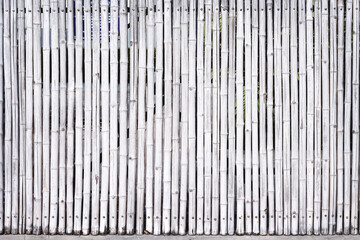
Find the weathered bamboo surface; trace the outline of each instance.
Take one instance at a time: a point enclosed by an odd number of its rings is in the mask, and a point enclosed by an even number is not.
[[[360,0],[28,0],[0,0],[0,234],[69,234],[82,235],[115,234],[232,235],[239,234],[282,235],[359,234],[360,116],[360,48]]]

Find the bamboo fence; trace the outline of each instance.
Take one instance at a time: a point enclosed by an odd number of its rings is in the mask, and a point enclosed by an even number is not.
[[[359,52],[360,0],[55,0],[0,0],[0,234],[131,234],[230,235],[239,234],[282,235],[359,234],[360,115],[360,56]]]

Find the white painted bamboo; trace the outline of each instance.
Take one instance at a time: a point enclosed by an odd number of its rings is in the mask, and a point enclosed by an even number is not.
[[[338,99],[337,102],[337,109],[338,113],[337,118],[337,156],[337,180],[337,184],[336,207],[336,234],[343,234],[343,229],[344,191],[344,74],[345,76],[344,69],[344,18],[345,8],[344,1],[340,0],[337,5],[338,9],[338,23],[337,27],[338,33],[338,42],[337,49],[338,53],[337,66],[337,79],[338,77],[337,86]]]
[[[118,107],[117,103],[118,95],[118,34],[119,36],[118,27],[119,29],[118,16],[119,18],[118,11],[119,10],[118,1],[110,1],[110,130],[110,163],[109,202],[109,234],[117,234],[117,198],[118,180],[117,182],[118,176]],[[90,90],[89,98],[91,95],[91,88]],[[141,215],[139,210],[139,215],[143,218]],[[91,117],[91,111],[90,113],[90,119]]]
[[[124,234],[126,229],[126,209],[127,191],[126,193],[127,185],[127,159],[128,155],[127,144],[128,141],[127,136],[127,130],[128,124],[127,117],[128,83],[128,31],[124,31],[120,36],[120,91],[119,114],[119,143],[120,147],[119,160],[119,201],[118,232],[120,234]],[[120,3],[120,29],[127,29],[128,17],[127,4],[127,0],[121,0]]]
[[[82,234],[87,235],[89,234],[90,203],[91,185],[90,183],[91,179],[91,145],[91,113],[92,108],[91,99],[92,96],[91,91],[91,74],[92,76],[91,67],[91,10],[90,1],[86,0],[84,3],[84,44],[84,80],[85,84],[84,89],[84,142],[83,146],[84,148],[84,156],[83,179],[84,183],[83,188],[83,200],[82,223]]]
[[[42,139],[43,137],[42,154],[43,159],[42,168],[42,191],[43,195],[42,204],[42,233],[48,234],[49,230],[50,197],[50,149],[51,140],[50,137],[50,116],[51,92],[50,88],[51,68],[50,64],[41,65],[42,70],[43,84],[43,98],[42,96],[43,104],[42,108],[43,112],[42,118],[43,120]],[[50,0],[41,0],[42,8],[42,52],[42,61],[50,63],[51,59],[50,44],[51,39],[50,34]]]
[[[179,232],[179,177],[180,145],[180,141],[179,134],[180,130],[179,126],[180,108],[180,74],[181,76],[180,70],[181,62],[176,57],[176,61],[174,58],[172,75],[173,79],[172,86],[173,96],[172,100],[173,104],[172,113],[172,155],[171,188],[171,234],[178,234]],[[172,26],[173,36],[173,47],[172,52],[173,56],[181,56],[181,12],[181,0],[177,0],[173,2],[173,22]]]
[[[244,134],[244,78],[243,74],[244,72],[244,31],[243,16],[244,18],[243,9],[243,1],[239,0],[237,1],[236,38],[236,137],[237,135],[236,142],[236,201],[237,210],[236,213],[236,234],[244,234],[245,230],[245,224],[244,209],[245,205],[244,188],[244,140],[243,136]]]
[[[154,167],[154,25],[155,27],[154,18],[154,0],[148,0],[148,17],[146,20],[147,36],[147,84],[147,93],[146,102],[147,110],[146,133],[146,156],[145,161],[146,169],[145,198],[146,196],[145,211],[146,222],[145,231],[151,234],[153,231],[153,204],[154,206],[153,197]]]
[[[252,159],[252,150],[251,143],[252,145],[251,133],[252,127],[251,120],[251,110],[252,84],[251,85],[252,76],[251,78],[252,73],[251,64],[252,66],[251,57],[251,51],[252,47],[251,36],[251,1],[247,0],[245,3],[245,39],[245,212],[246,218],[245,225],[245,234],[251,234],[253,229],[252,228],[252,193],[251,189],[252,165],[251,167]]]
[[[196,163],[197,161],[196,169],[197,177],[196,182],[197,190],[196,203],[197,214],[196,233],[199,234],[204,234],[204,102],[204,58],[203,54],[204,48],[204,20],[205,16],[204,9],[204,0],[199,0],[198,3],[197,30],[197,41],[196,64],[197,90],[197,94],[196,105],[197,115],[196,148]]]
[[[269,223],[268,228],[268,234],[275,234],[275,202],[274,169],[274,129],[273,123],[274,105],[274,58],[273,19],[273,0],[266,1],[267,15],[267,55],[267,91],[266,96],[267,100],[266,103],[267,107],[266,111],[267,111],[266,115],[267,121],[266,125],[267,129],[267,140],[266,144],[267,150],[267,173],[268,179],[267,183],[268,195],[268,214],[267,218]]]
[[[314,204],[313,199],[314,201],[314,66],[313,51],[314,47],[313,40],[313,1],[311,0],[307,0],[306,3],[306,63],[307,67],[306,72],[307,94],[306,92],[307,100],[307,114],[306,125],[307,129],[306,136],[306,169],[307,167],[306,176],[307,177],[306,184],[306,198],[307,196],[306,205],[306,233],[309,235],[313,233]]]
[[[133,234],[135,229],[135,200],[136,188],[135,190],[136,182],[136,176],[137,154],[136,148],[137,130],[137,114],[138,72],[138,20],[137,22],[138,6],[137,1],[132,1],[130,4],[130,61],[129,104],[129,146],[128,165],[128,177],[127,200],[127,209],[126,230],[127,234]],[[106,212],[103,213],[106,215]]]
[[[4,128],[3,130],[5,116],[4,115],[4,60],[3,56],[4,52],[4,11],[3,7],[4,3],[2,0],[0,3],[0,157],[0,172],[4,174]],[[0,195],[2,196],[0,200],[0,233],[4,232],[4,194],[4,177],[0,177]],[[29,191],[26,191],[26,202],[30,202],[29,209],[32,205],[32,199],[29,201],[28,194]],[[26,27],[27,34],[31,30],[32,32],[32,26],[29,31]],[[27,110],[26,115],[29,111],[27,106]],[[26,6],[30,3],[26,2]],[[25,156],[28,157],[28,155]],[[27,211],[26,214],[27,216]]]
[[[275,148],[274,164],[275,168],[275,212],[276,234],[281,235],[283,234],[283,217],[284,213],[283,208],[283,175],[282,173],[283,165],[282,148],[283,150],[282,133],[283,135],[282,126],[283,117],[282,110],[282,92],[281,90],[282,86],[281,77],[282,79],[281,70],[281,60],[282,56],[281,45],[281,0],[275,0],[274,3],[274,70],[274,86],[275,108],[274,130]]]
[[[138,4],[139,8],[139,69],[138,67],[139,75],[138,104],[138,144],[137,148],[138,152],[137,173],[137,184],[136,188],[137,192],[136,223],[136,234],[142,234],[144,229],[143,222],[144,214],[145,180],[145,132],[146,128],[145,117],[145,105],[146,71],[146,34],[145,13],[146,9],[145,0],[139,0]],[[115,143],[117,142],[116,136],[114,139]],[[114,99],[114,100],[116,104],[116,99]],[[114,165],[117,163],[115,161]],[[116,118],[113,120],[116,121]],[[116,208],[113,210],[116,211]]]
[[[266,139],[266,44],[266,27],[265,0],[260,0],[258,5],[259,19],[259,64],[258,62],[259,68],[259,147],[260,179],[260,210],[259,214],[260,222],[260,235],[267,235],[267,193],[267,162]]]
[[[196,40],[197,42],[196,35],[196,0],[190,0],[189,7],[189,52],[188,54],[189,60],[189,114],[188,147],[189,153],[189,182],[188,219],[188,234],[193,236],[196,232]]]
[[[156,89],[155,116],[155,161],[154,165],[155,169],[154,192],[154,226],[153,233],[157,235],[161,234],[161,209],[162,201],[161,203],[162,183],[162,173],[163,167],[162,160],[163,138],[162,140],[163,132],[163,97],[162,93],[163,89],[163,5],[162,0],[157,0],[156,5],[155,27],[156,27],[156,70]]]
[[[228,90],[228,110],[226,111],[228,114],[228,120],[229,148],[229,155],[228,178],[228,185],[227,200],[228,204],[227,213],[227,231],[229,235],[233,235],[235,232],[235,177],[236,151],[236,146],[235,113],[235,58],[236,54],[235,47],[235,0],[230,0],[229,3],[229,65]]]
[[[41,18],[40,9],[41,5],[39,0],[33,0],[33,52],[34,56],[33,60],[34,68],[34,195],[33,224],[33,233],[39,235],[41,232],[42,194],[42,176],[41,178],[42,170],[42,87],[41,68],[42,70],[41,61]],[[5,49],[7,49],[5,44]]]
[[[306,234],[306,198],[307,194],[306,181],[306,138],[307,138],[306,131],[306,119],[307,115],[306,108],[306,101],[307,97],[306,90],[306,47],[306,9],[305,0],[298,1],[298,12],[299,20],[298,18],[299,40],[298,47],[300,51],[299,52],[299,119],[298,125],[299,131],[298,151],[299,163],[299,172],[298,170],[299,178],[298,207],[297,221],[294,221],[294,217],[292,224],[298,224],[298,233],[302,235]]]
[[[343,216],[344,222],[344,227],[343,234],[350,234],[350,211],[351,179],[351,146],[350,142],[351,136],[351,87],[351,81],[352,67],[351,63],[352,47],[351,43],[352,41],[352,25],[351,21],[346,21],[345,39],[345,85],[344,108],[345,112],[344,117],[344,173],[344,212]],[[346,18],[352,19],[352,0],[346,0]]]
[[[314,228],[313,230],[315,235],[320,234],[320,217],[321,205],[321,21],[320,14],[321,4],[319,0],[314,1],[314,7],[315,11],[314,16],[314,27],[315,31],[314,36],[315,36],[314,53],[314,62],[315,66],[314,85],[315,96],[314,103],[315,116],[314,131],[314,137],[315,141],[314,150],[314,161],[315,165],[314,176]]]
[[[59,30],[58,7],[58,0],[52,0],[50,3],[50,8],[51,46],[51,136],[50,171],[50,178],[51,176],[50,185],[50,213],[49,234],[57,234],[58,218],[58,203],[59,171],[59,116],[59,71]]]
[[[75,61],[74,40],[74,5],[72,0],[67,0],[67,16],[66,20],[67,24],[67,59],[68,85],[67,94],[68,98],[67,101],[68,105],[67,112],[67,137],[66,176],[66,186],[67,184],[66,193],[66,233],[70,235],[73,231],[74,215],[74,185],[73,187],[74,179],[74,153],[75,149],[74,144],[74,130],[75,94],[75,66],[74,59]],[[35,106],[35,100],[34,103]]]
[[[80,234],[82,225],[81,224],[82,200],[83,182],[82,174],[83,170],[83,110],[83,74],[82,70],[83,64],[83,17],[82,0],[75,0],[75,28],[76,32],[75,49],[75,95],[75,114],[76,112],[75,121],[75,174],[74,209],[74,228],[73,230],[76,235]]]
[[[329,67],[330,79],[330,123],[330,163],[330,176],[329,199],[329,208],[328,217],[329,221],[328,234],[335,234],[336,220],[335,216],[336,212],[336,189],[337,173],[336,175],[337,159],[336,149],[337,143],[337,79],[337,26],[337,2],[332,0],[330,2],[330,63]]]
[[[352,78],[352,117],[351,121],[352,127],[352,163],[351,168],[352,170],[351,177],[351,234],[358,234],[358,227],[359,223],[358,219],[359,201],[359,150],[359,87],[359,46],[359,24],[358,26],[359,18],[359,0],[353,0],[353,29],[352,33],[353,37],[352,44],[353,42],[352,57],[352,67],[353,71]]]
[[[59,217],[58,230],[59,234],[65,234],[65,216],[66,212],[65,208],[66,192],[66,103],[67,99],[66,88],[67,90],[66,63],[67,59],[66,56],[67,52],[66,43],[66,9],[65,0],[59,0],[59,35],[60,65],[60,107],[59,111],[60,117],[59,149],[59,213]]]
[[[26,226],[26,234],[30,234],[32,232],[33,220],[32,222],[33,208],[33,139],[33,70],[33,33],[32,0],[27,0],[25,3],[26,12],[25,17],[26,44],[25,45],[26,51],[25,55],[26,57],[25,61],[26,70],[26,95],[25,99],[26,117],[26,144],[25,148],[26,168],[26,208],[25,212]],[[0,16],[0,46],[3,46],[3,27],[2,3],[0,3]],[[3,232],[3,208],[0,207],[1,211],[0,216],[1,216],[0,223],[0,232]],[[2,68],[3,64],[3,58],[1,57],[0,64],[0,79],[3,79],[3,72]],[[1,134],[0,141],[0,145],[3,146],[3,132],[1,127],[0,130]],[[3,190],[3,178],[0,179],[0,189]],[[0,164],[0,172],[3,172],[3,161]],[[0,125],[3,126],[3,115],[1,115]],[[1,94],[0,99],[3,99],[3,90],[0,90]],[[1,156],[3,156],[3,148],[0,146]],[[0,201],[0,206],[3,206],[3,197]],[[4,51],[2,48],[0,55],[2,56]],[[3,114],[3,110],[0,108],[0,114]],[[1,191],[0,195],[3,196]]]
[[[171,0],[164,0],[164,55],[165,61],[163,66],[164,68],[164,132],[163,155],[163,169],[164,173],[163,178],[163,193],[162,222],[162,230],[163,234],[170,234],[171,203],[171,154],[172,148],[171,143],[172,121],[172,53],[171,20]]]

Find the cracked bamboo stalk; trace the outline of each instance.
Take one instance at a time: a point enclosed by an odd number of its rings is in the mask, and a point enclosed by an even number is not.
[[[2,0],[0,3],[0,127],[0,172],[4,175],[4,129],[3,129],[5,117],[4,114],[4,79],[4,37],[4,11],[3,7],[4,3]],[[0,196],[2,196],[0,199],[0,233],[4,233],[4,196],[4,177],[0,177]],[[31,208],[32,204],[32,194],[30,202],[29,195],[30,191],[26,191],[26,202],[29,203],[28,208]],[[26,113],[28,117],[29,114],[29,108],[27,104],[26,109]],[[30,28],[26,28],[27,34],[30,30],[32,33],[32,27],[28,30]],[[26,160],[28,160],[29,155],[26,155]],[[27,0],[26,5],[28,6],[29,2]],[[29,175],[29,170],[27,170],[27,174]],[[26,212],[26,216],[29,214]],[[26,63],[28,60],[26,58]],[[26,141],[28,142],[28,138]],[[32,132],[31,135],[32,138]],[[32,166],[31,169],[32,171]],[[32,21],[31,24],[32,25]]]

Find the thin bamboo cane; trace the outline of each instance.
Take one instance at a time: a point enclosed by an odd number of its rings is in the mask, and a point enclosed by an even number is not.
[[[110,1],[110,71],[110,139],[110,179],[114,181],[109,182],[110,187],[109,190],[109,230],[110,234],[117,234],[117,205],[118,173],[118,106],[117,104],[118,94],[118,27],[119,27],[118,18],[119,17],[118,12],[119,8],[117,0]],[[91,97],[91,88],[89,94]],[[90,113],[90,119],[91,117],[91,111]]]
[[[354,0],[353,3],[353,43],[353,54],[352,67],[353,71],[352,80],[352,120],[352,161],[351,188],[351,234],[358,234],[358,226],[359,194],[359,129],[359,66],[359,59],[358,61],[359,53],[359,28],[358,24],[359,20],[359,9],[358,11],[359,4],[359,0]]]
[[[235,59],[236,54],[235,47],[235,0],[230,0],[229,7],[229,72],[229,77],[228,90],[228,123],[229,145],[229,160],[228,173],[229,171],[228,180],[228,187],[227,200],[228,204],[227,215],[228,217],[227,222],[227,231],[229,235],[233,235],[235,231],[235,226],[234,222],[235,218],[235,175],[236,153],[236,142],[235,117]]]
[[[337,188],[336,211],[336,234],[343,234],[343,229],[344,191],[344,14],[345,10],[344,1],[340,0],[337,5],[338,9],[338,43],[337,47],[338,53],[338,59],[337,71],[338,75],[337,90],[338,95],[337,106],[338,113],[337,118],[337,139],[338,137],[337,146]]]
[[[92,78],[91,65],[91,16],[90,1],[86,0],[84,3],[84,70],[85,84],[84,95],[85,93],[84,102],[84,161],[84,172],[83,179],[84,183],[83,194],[83,200],[82,223],[82,232],[84,235],[88,235],[90,226],[89,222],[90,214],[90,205],[91,183],[90,185],[91,177],[91,155],[92,151],[91,146],[91,112],[92,108],[91,99],[92,96],[91,91],[91,82]]]
[[[138,4],[139,8],[139,71],[138,107],[138,145],[137,147],[138,151],[137,180],[137,196],[136,219],[136,234],[142,234],[144,229],[143,223],[144,213],[144,209],[145,179],[144,175],[145,167],[145,131],[146,127],[145,118],[145,105],[146,71],[146,30],[145,17],[146,6],[145,0],[139,0]]]
[[[5,117],[4,114],[4,60],[3,56],[4,52],[4,11],[3,7],[4,3],[2,0],[0,3],[0,173],[4,174],[4,132],[3,126]],[[4,233],[4,207],[3,203],[4,201],[3,197],[4,189],[4,177],[0,177],[0,196],[2,196],[0,199],[0,233]],[[26,201],[29,202],[28,199],[28,195],[26,195]],[[25,193],[28,194],[28,191]],[[28,206],[31,207],[31,205]]]
[[[32,0],[28,0],[25,2],[26,14],[25,12],[26,43],[25,47],[26,49],[25,58],[26,74],[26,112],[26,144],[25,148],[26,168],[26,208],[25,212],[26,224],[26,234],[30,234],[32,232],[33,220],[32,222],[33,208],[33,139],[33,70],[33,33]],[[3,46],[3,22],[1,22],[3,18],[2,11],[2,6],[0,6],[0,40],[0,46]],[[0,223],[0,232],[3,232],[3,208],[0,207],[1,211],[0,216],[1,216]],[[3,58],[1,57],[0,64],[0,79],[3,79],[3,71],[1,67],[3,67]],[[0,141],[0,145],[3,146],[3,133],[2,128],[0,128],[1,136]],[[3,190],[3,178],[0,179],[0,189]],[[0,91],[0,99],[3,99],[3,86]],[[0,164],[0,172],[3,172],[3,161]],[[1,115],[0,125],[3,126],[3,115]],[[3,197],[0,201],[0,206],[3,206]],[[3,157],[3,150],[0,146],[1,154]],[[2,57],[4,49],[2,49],[0,55]],[[0,114],[3,114],[3,110],[0,108]],[[3,196],[1,191],[0,195]]]
[[[43,113],[42,117],[43,121],[42,138],[43,138],[42,153],[43,157],[42,172],[42,191],[43,195],[42,206],[42,231],[44,234],[48,234],[49,230],[50,197],[50,143],[50,109],[51,93],[50,87],[51,69],[49,64],[45,65],[41,65],[42,70],[43,84]],[[52,61],[51,60],[50,43],[50,0],[43,0],[42,3],[42,19],[41,19],[43,27],[42,32],[42,59],[43,63]]]
[[[251,76],[252,72],[251,65],[252,65],[251,58],[252,40],[251,42],[251,1],[247,0],[245,3],[245,211],[246,219],[245,234],[252,234],[252,202],[251,179],[251,174],[252,168],[251,164],[252,160],[251,135],[252,126],[251,123],[251,108],[252,86],[251,82],[252,78]]]
[[[76,93],[75,102],[75,114],[76,112],[75,121],[75,176],[74,211],[74,234],[80,234],[82,225],[81,224],[82,200],[83,183],[82,179],[83,163],[83,100],[83,76],[82,72],[83,62],[83,45],[82,47],[83,40],[82,36],[83,32],[83,19],[82,0],[75,0],[75,8],[76,12],[75,17],[76,36],[75,47],[76,47],[75,52],[76,55],[75,60],[75,68],[76,72],[75,77],[75,95]]]
[[[66,18],[67,26],[67,55],[68,67],[68,89],[67,94],[68,98],[67,100],[68,104],[67,113],[67,134],[66,138],[67,140],[66,181],[67,188],[66,191],[66,233],[70,235],[73,231],[74,201],[74,187],[73,189],[74,178],[74,126],[75,84],[75,66],[74,61],[75,57],[74,44],[74,5],[72,0],[68,0],[67,5],[67,20]],[[34,103],[35,106],[35,100]]]
[[[335,216],[336,212],[336,191],[337,173],[336,175],[337,157],[336,149],[337,143],[337,79],[337,41],[336,43],[337,35],[337,2],[332,0],[330,3],[330,67],[329,71],[330,75],[330,136],[330,172],[329,205],[330,203],[328,215],[329,226],[328,234],[335,234],[336,220]]]
[[[127,220],[126,230],[127,234],[134,234],[135,204],[135,197],[136,191],[135,186],[136,172],[137,154],[136,149],[137,127],[137,97],[138,89],[137,91],[138,77],[138,31],[137,20],[138,8],[137,1],[132,1],[130,4],[130,73],[129,108],[129,156],[128,169],[127,212]],[[104,211],[104,216],[106,213]]]
[[[180,100],[180,70],[181,62],[176,58],[173,63],[173,70],[172,74],[173,78],[172,87],[173,91],[172,126],[172,164],[171,179],[172,183],[171,190],[172,191],[171,198],[171,234],[178,234],[179,230],[179,165],[180,151],[179,153],[180,146],[179,129],[180,131],[179,124],[180,110],[179,106]],[[173,32],[173,56],[181,56],[181,38],[180,34],[181,30],[181,1],[177,0],[173,2],[173,26],[172,24]]]
[[[274,140],[273,136],[274,132],[273,118],[274,110],[274,58],[273,20],[273,0],[266,1],[267,15],[267,75],[267,102],[266,100],[267,108],[267,127],[267,141],[266,145],[267,149],[267,157],[268,191],[268,219],[269,223],[268,228],[268,234],[275,234],[275,199],[274,192],[275,194],[274,177]]]
[[[196,167],[197,173],[197,193],[196,200],[197,204],[196,207],[197,211],[196,215],[197,221],[197,227],[196,234],[204,234],[204,224],[203,220],[204,216],[204,59],[203,55],[204,47],[204,20],[205,16],[204,11],[204,0],[199,0],[198,3],[197,30],[197,48],[196,57],[197,63],[196,67],[197,87],[197,97],[196,102],[197,106],[197,117],[196,147],[196,159],[197,163]]]
[[[51,162],[50,169],[51,169],[50,173],[51,177],[50,186],[50,190],[51,194],[50,199],[50,215],[49,234],[57,234],[58,214],[58,201],[59,165],[59,96],[59,30],[58,7],[58,0],[52,0],[50,4],[50,11],[51,19],[50,17],[51,37],[51,153],[50,158]]]
[[[314,201],[313,203],[314,197],[314,70],[313,47],[314,49],[313,40],[313,0],[307,0],[306,3],[306,61],[307,68],[306,71],[307,103],[307,114],[306,125],[307,129],[306,136],[306,169],[307,167],[306,176],[307,180],[306,187],[306,233],[309,235],[313,233]]]
[[[344,118],[344,167],[345,165],[344,174],[344,212],[343,216],[344,222],[344,229],[343,234],[350,234],[350,210],[351,178],[351,172],[350,168],[351,164],[351,147],[350,143],[351,135],[351,79],[352,68],[351,66],[352,44],[351,46],[352,38],[352,21],[346,21],[345,50],[345,88],[344,107],[345,111]],[[346,19],[352,19],[352,0],[346,0]]]
[[[67,98],[66,91],[67,87],[66,66],[66,54],[67,50],[66,45],[66,25],[65,0],[59,0],[59,26],[60,56],[60,132],[59,155],[59,219],[58,230],[59,234],[65,234],[65,216],[66,212],[65,208],[66,192],[66,102]]]
[[[265,0],[260,0],[258,9],[259,11],[259,140],[260,172],[260,211],[259,215],[260,221],[260,235],[267,235],[267,193],[267,162],[266,139],[266,44],[266,23],[265,4]]]
[[[314,175],[314,234],[316,235],[320,234],[320,222],[321,200],[321,26],[320,11],[321,5],[320,0],[316,0],[314,3],[315,14],[314,15],[315,42],[314,53],[314,62],[315,66],[314,79],[314,89],[315,93],[314,108],[315,112],[314,135],[315,142],[314,149],[315,166]]]
[[[145,186],[146,190],[145,194],[146,198],[145,208],[146,222],[145,230],[150,233],[154,232],[153,231],[153,208],[154,204],[153,199],[154,165],[154,25],[155,27],[154,18],[154,0],[148,0],[148,17],[146,21],[147,35],[148,36],[147,41],[148,50],[147,51],[147,95],[146,102],[147,106],[146,139],[146,178],[146,182]]]
[[[282,95],[281,90],[282,86],[281,77],[281,60],[282,56],[281,47],[281,0],[275,0],[274,5],[274,55],[275,53],[274,62],[274,86],[275,108],[275,117],[274,122],[275,132],[275,154],[274,158],[275,172],[275,210],[276,234],[281,235],[283,234],[283,217],[284,213],[283,208],[283,173],[282,175],[283,164],[282,147],[283,149],[282,134],[283,134],[282,127],[283,116],[282,111]]]
[[[244,158],[244,150],[243,152],[244,144],[244,85],[244,75],[243,77],[244,69],[244,53],[243,55],[244,47],[244,42],[243,5],[243,1],[239,0],[237,2],[237,15],[236,44],[236,137],[236,188],[236,204],[237,208],[236,215],[236,234],[244,234],[245,230],[244,225],[245,221],[244,214]]]
[[[34,66],[34,197],[33,226],[33,234],[41,234],[41,211],[42,193],[41,195],[42,187],[42,180],[41,176],[42,168],[42,89],[41,66],[41,27],[40,4],[40,0],[33,0],[33,50],[34,56],[33,60]],[[7,49],[5,44],[5,48],[3,49]]]
[[[127,159],[128,155],[127,146],[127,125],[128,127],[127,114],[128,109],[127,104],[128,95],[127,97],[128,87],[128,31],[124,31],[120,36],[120,91],[119,114],[119,143],[120,147],[119,160],[119,211],[118,234],[125,234],[126,218],[126,201],[127,195],[126,191],[127,187]],[[127,5],[127,0],[121,0],[120,3],[120,29],[127,29],[128,18]]]
[[[188,234],[193,236],[196,232],[196,9],[196,0],[190,0],[189,7],[189,133],[188,137],[189,151],[189,194],[188,207],[189,205],[188,214]]]
[[[291,235],[298,235],[299,213],[299,145],[299,102],[299,96],[298,77],[300,81],[300,76],[298,73],[298,45],[297,41],[298,25],[300,25],[300,21],[298,22],[297,13],[300,12],[301,6],[298,8],[296,0],[292,0],[290,4],[290,23],[291,27],[290,38],[290,70],[291,74],[290,79],[290,85],[291,93],[290,91],[291,109],[291,155],[291,214],[288,216],[291,220]],[[300,52],[299,55],[299,59],[305,55]],[[300,99],[305,99],[306,95],[301,95]],[[304,84],[299,84],[300,86],[304,86]],[[303,80],[302,75],[301,80]]]
[[[163,97],[162,93],[163,85],[163,5],[162,0],[157,0],[156,5],[156,9],[157,9],[155,18],[156,36],[156,89],[155,116],[155,165],[154,198],[154,229],[153,231],[155,235],[161,234],[161,209],[162,201],[161,203],[162,183],[162,172],[163,168],[162,159],[162,152],[163,144],[162,140],[163,116]]]

